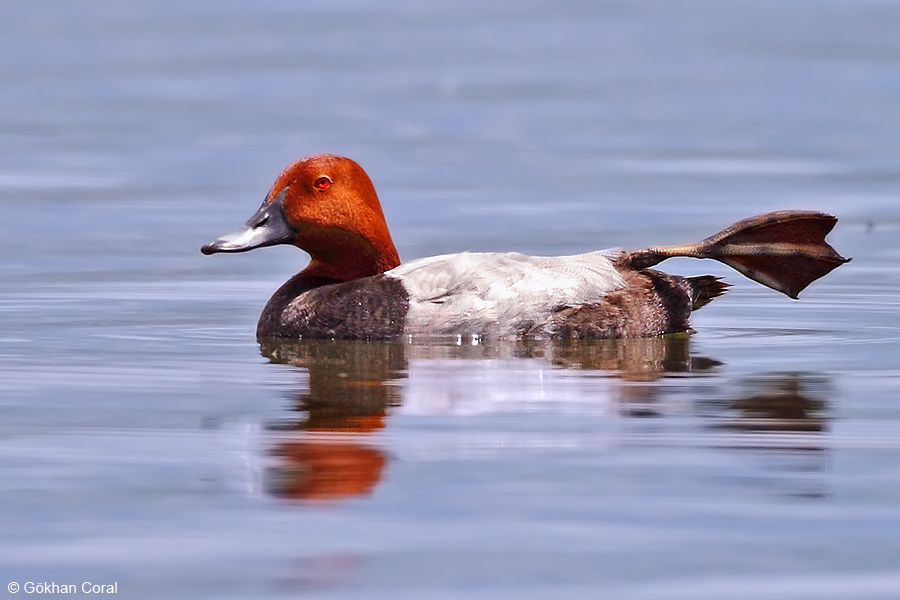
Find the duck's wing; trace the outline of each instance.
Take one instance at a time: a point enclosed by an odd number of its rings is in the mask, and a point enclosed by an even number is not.
[[[553,313],[568,307],[598,303],[611,291],[625,286],[625,282],[606,254],[594,253],[561,257],[536,257],[513,253],[464,253],[433,257],[411,262],[386,272],[384,276],[400,280],[409,295],[409,310],[405,333],[430,335],[455,334],[488,335],[502,338],[521,337],[524,332],[549,321]]]

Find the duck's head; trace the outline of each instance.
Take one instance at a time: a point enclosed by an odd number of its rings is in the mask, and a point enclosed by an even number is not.
[[[352,159],[331,155],[316,155],[291,163],[278,177],[259,210],[240,228],[202,247],[203,254],[222,252],[242,252],[261,247],[283,244],[295,245],[308,253],[312,259],[304,273],[344,281],[378,274],[399,265],[399,258],[390,236],[373,184],[363,169]]]

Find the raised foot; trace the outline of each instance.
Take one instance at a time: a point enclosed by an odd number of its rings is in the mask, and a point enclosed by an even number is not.
[[[749,278],[796,299],[799,293],[810,284],[850,260],[842,256],[824,240],[837,222],[837,217],[823,213],[808,211],[778,211],[745,219],[696,244],[656,247],[624,253],[619,264],[635,269],[647,268],[674,257],[711,258],[727,264]]]

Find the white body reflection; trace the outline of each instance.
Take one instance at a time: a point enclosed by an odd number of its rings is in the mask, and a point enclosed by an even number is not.
[[[402,387],[402,404],[391,412],[395,414],[424,415],[454,414],[463,415],[534,410],[575,410],[579,412],[610,413],[614,395],[614,381],[598,372],[596,376],[588,376],[583,372],[554,369],[544,358],[516,358],[508,360],[476,359],[422,359],[410,359],[407,378],[398,382]]]

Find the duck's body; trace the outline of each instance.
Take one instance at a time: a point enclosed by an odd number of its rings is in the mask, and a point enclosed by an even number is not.
[[[291,279],[273,296],[263,312],[257,329],[260,337],[363,339],[392,339],[403,335],[424,336],[486,336],[496,339],[577,337],[582,338],[643,337],[686,330],[699,290],[723,285],[710,277],[684,279],[649,269],[640,272],[615,269],[615,254],[597,253],[559,257],[536,257],[513,253],[467,253],[432,257],[413,261],[379,275],[346,282],[312,282],[301,274]]]
[[[536,257],[513,253],[466,253],[431,257],[400,265],[371,181],[357,164],[347,158],[319,155],[293,163],[281,174],[258,212],[242,228],[204,247],[202,252],[240,252],[267,245],[291,243],[311,253],[310,266],[283,285],[268,302],[259,320],[258,337],[365,339],[392,339],[405,335],[472,335],[496,338],[645,337],[688,330],[689,313],[725,291],[727,285],[710,276],[685,278],[645,268],[674,255],[718,258],[747,275],[794,297],[805,285],[846,261],[825,244],[824,237],[837,220],[821,213],[774,213],[743,222],[697,245],[673,248],[654,248],[637,252],[600,252],[560,257]],[[769,265],[773,254],[757,248],[774,241],[778,270]],[[810,263],[809,273],[797,274],[797,263]],[[786,237],[800,237],[793,246]],[[786,267],[785,256],[794,257]],[[767,236],[761,242],[759,229]]]

